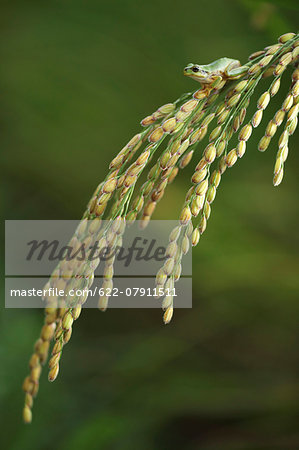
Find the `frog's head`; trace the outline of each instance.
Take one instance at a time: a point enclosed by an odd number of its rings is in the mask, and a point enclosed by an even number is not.
[[[184,75],[190,77],[195,80],[202,83],[209,77],[209,73],[205,70],[200,65],[191,63],[184,68]]]

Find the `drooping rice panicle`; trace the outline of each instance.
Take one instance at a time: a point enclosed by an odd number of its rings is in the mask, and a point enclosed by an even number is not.
[[[281,182],[283,178],[284,170],[284,164],[287,158],[289,150],[288,144],[289,138],[294,132],[297,126],[298,120],[298,114],[299,108],[298,97],[299,85],[298,87],[299,71],[298,67],[294,72],[292,77],[293,81],[293,85],[291,87],[290,92],[283,103],[281,110],[286,114],[287,112],[287,120],[285,125],[284,130],[279,139],[278,145],[279,149],[277,153],[276,158],[274,169],[274,173],[273,182],[274,186],[278,186]]]
[[[254,53],[249,58],[247,72],[236,81],[219,80],[212,86],[203,86],[192,93],[183,94],[177,101],[162,106],[141,121],[143,130],[134,136],[110,163],[109,171],[104,181],[99,184],[89,202],[72,242],[75,248],[83,244],[88,246],[100,237],[100,247],[110,244],[111,249],[121,241],[121,233],[111,233],[110,225],[118,218],[128,222],[141,218],[145,227],[168,186],[175,178],[179,170],[184,168],[192,161],[204,139],[208,137],[208,142],[203,149],[202,156],[197,162],[179,219],[179,224],[170,235],[166,262],[156,276],[156,286],[171,289],[180,278],[183,257],[191,245],[196,246],[205,230],[220,181],[226,169],[232,167],[244,154],[252,133],[261,123],[265,110],[280,88],[281,77],[289,66],[298,66],[299,36],[294,33],[287,33],[280,37],[277,43]],[[41,366],[47,360],[49,346],[53,336],[55,341],[50,360],[49,380],[53,381],[57,376],[63,347],[70,339],[74,320],[78,319],[87,297],[83,295],[74,299],[70,305],[67,295],[49,305],[46,310],[45,323],[30,362],[30,375],[26,378],[23,386],[26,393],[23,416],[25,422],[30,422],[33,399],[37,392]],[[287,157],[289,136],[296,130],[298,112],[299,70],[295,67],[290,90],[281,107],[267,124],[264,135],[259,144],[259,150],[264,151],[269,145],[279,126],[286,120],[283,133],[280,137],[274,172],[274,185],[279,185],[283,176],[283,167]],[[49,286],[56,286],[67,291],[71,288],[87,289],[92,285],[95,268],[101,263],[99,259],[79,264],[62,261],[49,280]],[[260,80],[274,77],[269,87],[258,99],[256,111],[250,121],[244,124],[249,103]],[[164,323],[169,323],[173,315],[173,295],[166,295],[162,302]],[[109,261],[104,268],[104,285],[111,287],[113,272],[113,261]],[[136,197],[132,200],[137,184],[151,163],[153,164],[147,175],[147,179],[138,191]],[[230,148],[230,141],[238,132],[238,142],[235,148]],[[108,224],[101,229],[101,219],[106,219]],[[107,306],[107,299],[102,298],[102,310]]]
[[[107,235],[106,244],[109,251],[105,255],[105,260],[106,258],[103,274],[103,281],[101,289],[103,291],[99,298],[98,304],[98,308],[103,312],[107,310],[109,297],[110,296],[113,288],[113,284],[114,264],[116,256],[117,249],[122,246],[122,237],[125,230],[125,219],[120,218],[114,221],[112,225],[111,230]]]
[[[263,70],[272,60],[277,55],[277,51],[282,50],[279,44],[275,49],[266,50],[271,54],[264,56],[262,60],[252,65],[253,69],[248,71],[249,77],[253,76],[249,83],[238,82],[239,86],[236,91],[232,90],[226,95],[226,104],[220,106],[220,123],[228,118],[233,125],[229,127],[226,126],[225,134],[221,131],[221,127],[216,128],[210,135],[210,142],[204,151],[203,158],[199,161],[192,179],[199,184],[195,187],[191,187],[187,193],[182,214],[190,210],[191,214],[195,217],[201,212],[199,222],[192,236],[192,243],[197,244],[200,236],[205,231],[211,210],[210,206],[215,197],[217,187],[214,183],[214,179],[219,186],[221,174],[225,171],[226,167],[232,167],[239,157],[243,156],[246,148],[246,144],[252,133],[252,123],[246,124],[239,133],[239,143],[237,147],[224,155],[220,161],[219,167],[212,180],[212,183],[208,183],[210,167],[217,155],[217,146],[220,142],[213,139],[225,136],[227,138],[225,144],[221,143],[220,146],[219,156],[223,153],[229,140],[238,129],[245,117],[248,104],[254,90],[263,74]],[[284,70],[284,67],[291,62],[288,52],[281,56],[275,70],[274,68],[273,73],[276,77],[280,77]],[[264,110],[268,104],[270,99],[270,94],[267,93],[259,99],[258,106],[260,110]],[[237,108],[238,115],[234,110],[234,114],[226,114],[226,109],[236,105],[240,105]],[[270,124],[267,128],[268,134],[273,132],[274,127]],[[244,91],[243,106],[244,107],[240,108],[242,95],[238,93]],[[273,89],[273,95],[275,95],[278,84]],[[256,124],[256,116],[254,122]]]
[[[54,309],[47,308],[45,312],[45,322],[42,328],[39,339],[36,342],[34,346],[34,352],[31,357],[29,363],[30,372],[23,382],[23,389],[25,393],[25,402],[23,412],[23,419],[25,423],[30,423],[32,419],[32,413],[33,399],[37,394],[39,386],[39,380],[43,364],[45,363],[48,357],[50,343],[54,334],[56,325],[57,316],[55,307]]]

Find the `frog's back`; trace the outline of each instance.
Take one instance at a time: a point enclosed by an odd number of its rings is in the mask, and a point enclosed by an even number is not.
[[[210,72],[211,71],[224,71],[231,63],[236,62],[238,61],[236,60],[231,58],[223,57],[211,63],[206,65],[202,65],[201,67],[206,70]]]

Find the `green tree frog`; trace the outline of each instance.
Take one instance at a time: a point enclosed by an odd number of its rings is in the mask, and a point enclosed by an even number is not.
[[[224,57],[217,60],[207,65],[200,65],[191,63],[186,66],[183,74],[199,82],[204,86],[208,86],[220,81],[221,80],[233,80],[239,78],[247,72],[249,68],[246,66],[241,66],[241,63],[237,60]]]

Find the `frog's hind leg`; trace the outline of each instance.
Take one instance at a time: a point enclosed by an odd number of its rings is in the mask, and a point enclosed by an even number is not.
[[[226,71],[226,75],[228,79],[237,79],[241,77],[242,75],[246,74],[249,69],[249,67],[245,65],[241,66],[240,62],[238,61],[232,63],[227,67]]]

